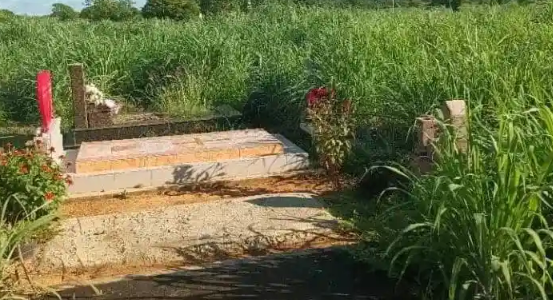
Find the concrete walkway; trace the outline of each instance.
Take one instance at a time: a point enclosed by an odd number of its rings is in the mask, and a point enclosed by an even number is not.
[[[334,232],[338,221],[324,210],[322,203],[309,194],[280,194],[267,195],[167,207],[148,211],[68,219],[63,221],[60,234],[43,247],[33,263],[34,271],[38,273],[50,272],[62,269],[83,269],[108,265],[156,265],[173,262],[196,263],[210,257],[221,258],[247,254],[263,254],[272,249],[303,248],[320,241],[343,242],[348,241]]]

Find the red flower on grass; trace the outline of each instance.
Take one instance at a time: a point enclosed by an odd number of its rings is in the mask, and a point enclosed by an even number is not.
[[[314,88],[310,90],[306,96],[308,107],[312,107],[318,103],[322,100],[327,99],[328,99],[330,95],[330,99],[334,99],[336,96],[335,90],[333,89],[329,92],[327,88],[325,87],[321,87],[317,88]]]
[[[69,176],[67,176],[65,180],[66,184],[71,185],[73,184],[73,181],[71,177]]]
[[[51,201],[55,198],[55,194],[52,192],[47,192],[47,194],[46,192],[44,196],[46,200],[46,201],[50,202]]]

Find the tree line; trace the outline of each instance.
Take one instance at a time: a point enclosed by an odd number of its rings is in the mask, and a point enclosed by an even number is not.
[[[435,6],[445,6],[457,11],[463,2],[483,4],[502,4],[510,0],[148,0],[142,9],[137,8],[133,0],[84,0],[85,8],[79,12],[70,6],[62,3],[56,3],[52,5],[52,10],[49,16],[65,21],[78,19],[80,18],[95,21],[107,20],[116,21],[123,21],[144,18],[151,18],[170,19],[182,21],[191,19],[199,16],[215,14],[225,12],[250,10],[261,4],[277,2],[291,3],[309,5],[340,7],[377,8]],[[12,12],[5,9],[0,9],[0,21],[16,16]],[[526,2],[529,0],[517,0]]]

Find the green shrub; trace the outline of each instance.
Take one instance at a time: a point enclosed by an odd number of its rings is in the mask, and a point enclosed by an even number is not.
[[[336,94],[334,89],[330,90],[324,87],[316,88],[310,90],[306,97],[308,103],[307,110],[307,116],[313,129],[313,140],[316,152],[321,166],[333,180],[336,188],[341,188],[340,176],[344,162],[350,153],[352,148],[352,140],[354,136],[354,124],[352,121],[352,102],[348,100],[341,101],[336,98]]]
[[[135,18],[141,13],[137,8],[133,6],[133,2],[129,0],[86,0],[87,7],[82,10],[79,17],[86,19],[94,21],[108,20],[115,21],[121,21],[130,20]]]
[[[37,218],[54,212],[66,195],[67,184],[72,184],[71,178],[63,173],[59,165],[54,163],[47,150],[42,150],[41,146],[38,142],[37,145],[22,150],[14,149],[11,145],[7,145],[4,150],[0,155],[0,195],[2,202],[7,201],[6,197],[11,197],[12,199],[7,207],[5,217],[14,222],[24,217]]]
[[[196,17],[200,14],[200,8],[196,0],[148,0],[142,10],[143,16],[147,18],[165,18],[177,20],[187,20]]]
[[[215,14],[234,11],[239,11],[245,8],[249,0],[200,0],[199,2],[201,9],[202,13],[207,14]]]
[[[397,222],[397,216],[401,216],[408,224],[388,247],[388,253],[391,260],[391,273],[401,275],[407,270],[417,270],[436,294],[436,299],[486,299],[503,300],[526,299],[546,299],[553,290],[552,270],[553,232],[548,214],[553,203],[553,112],[545,105],[539,104],[539,109],[524,110],[524,101],[514,99],[509,105],[497,110],[497,128],[484,127],[473,114],[467,154],[460,153],[454,148],[454,135],[444,135],[437,144],[438,161],[432,174],[423,177],[409,176],[413,187],[409,192],[407,201],[402,203],[383,219],[390,224]],[[393,236],[380,232],[384,236]]]
[[[79,17],[79,13],[72,8],[72,7],[62,3],[56,3],[52,5],[52,11],[51,16],[59,19],[63,21],[73,20],[78,18]]]
[[[0,9],[0,22],[7,21],[15,17],[15,15],[12,11],[5,9]]]

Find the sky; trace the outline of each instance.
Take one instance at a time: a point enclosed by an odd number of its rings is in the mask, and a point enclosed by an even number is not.
[[[45,15],[50,13],[51,11],[52,4],[57,3],[63,3],[71,6],[78,10],[82,9],[84,0],[0,0],[0,9],[7,9],[12,11],[17,14],[40,15]],[[136,6],[140,7],[144,5],[145,0],[135,0]]]

